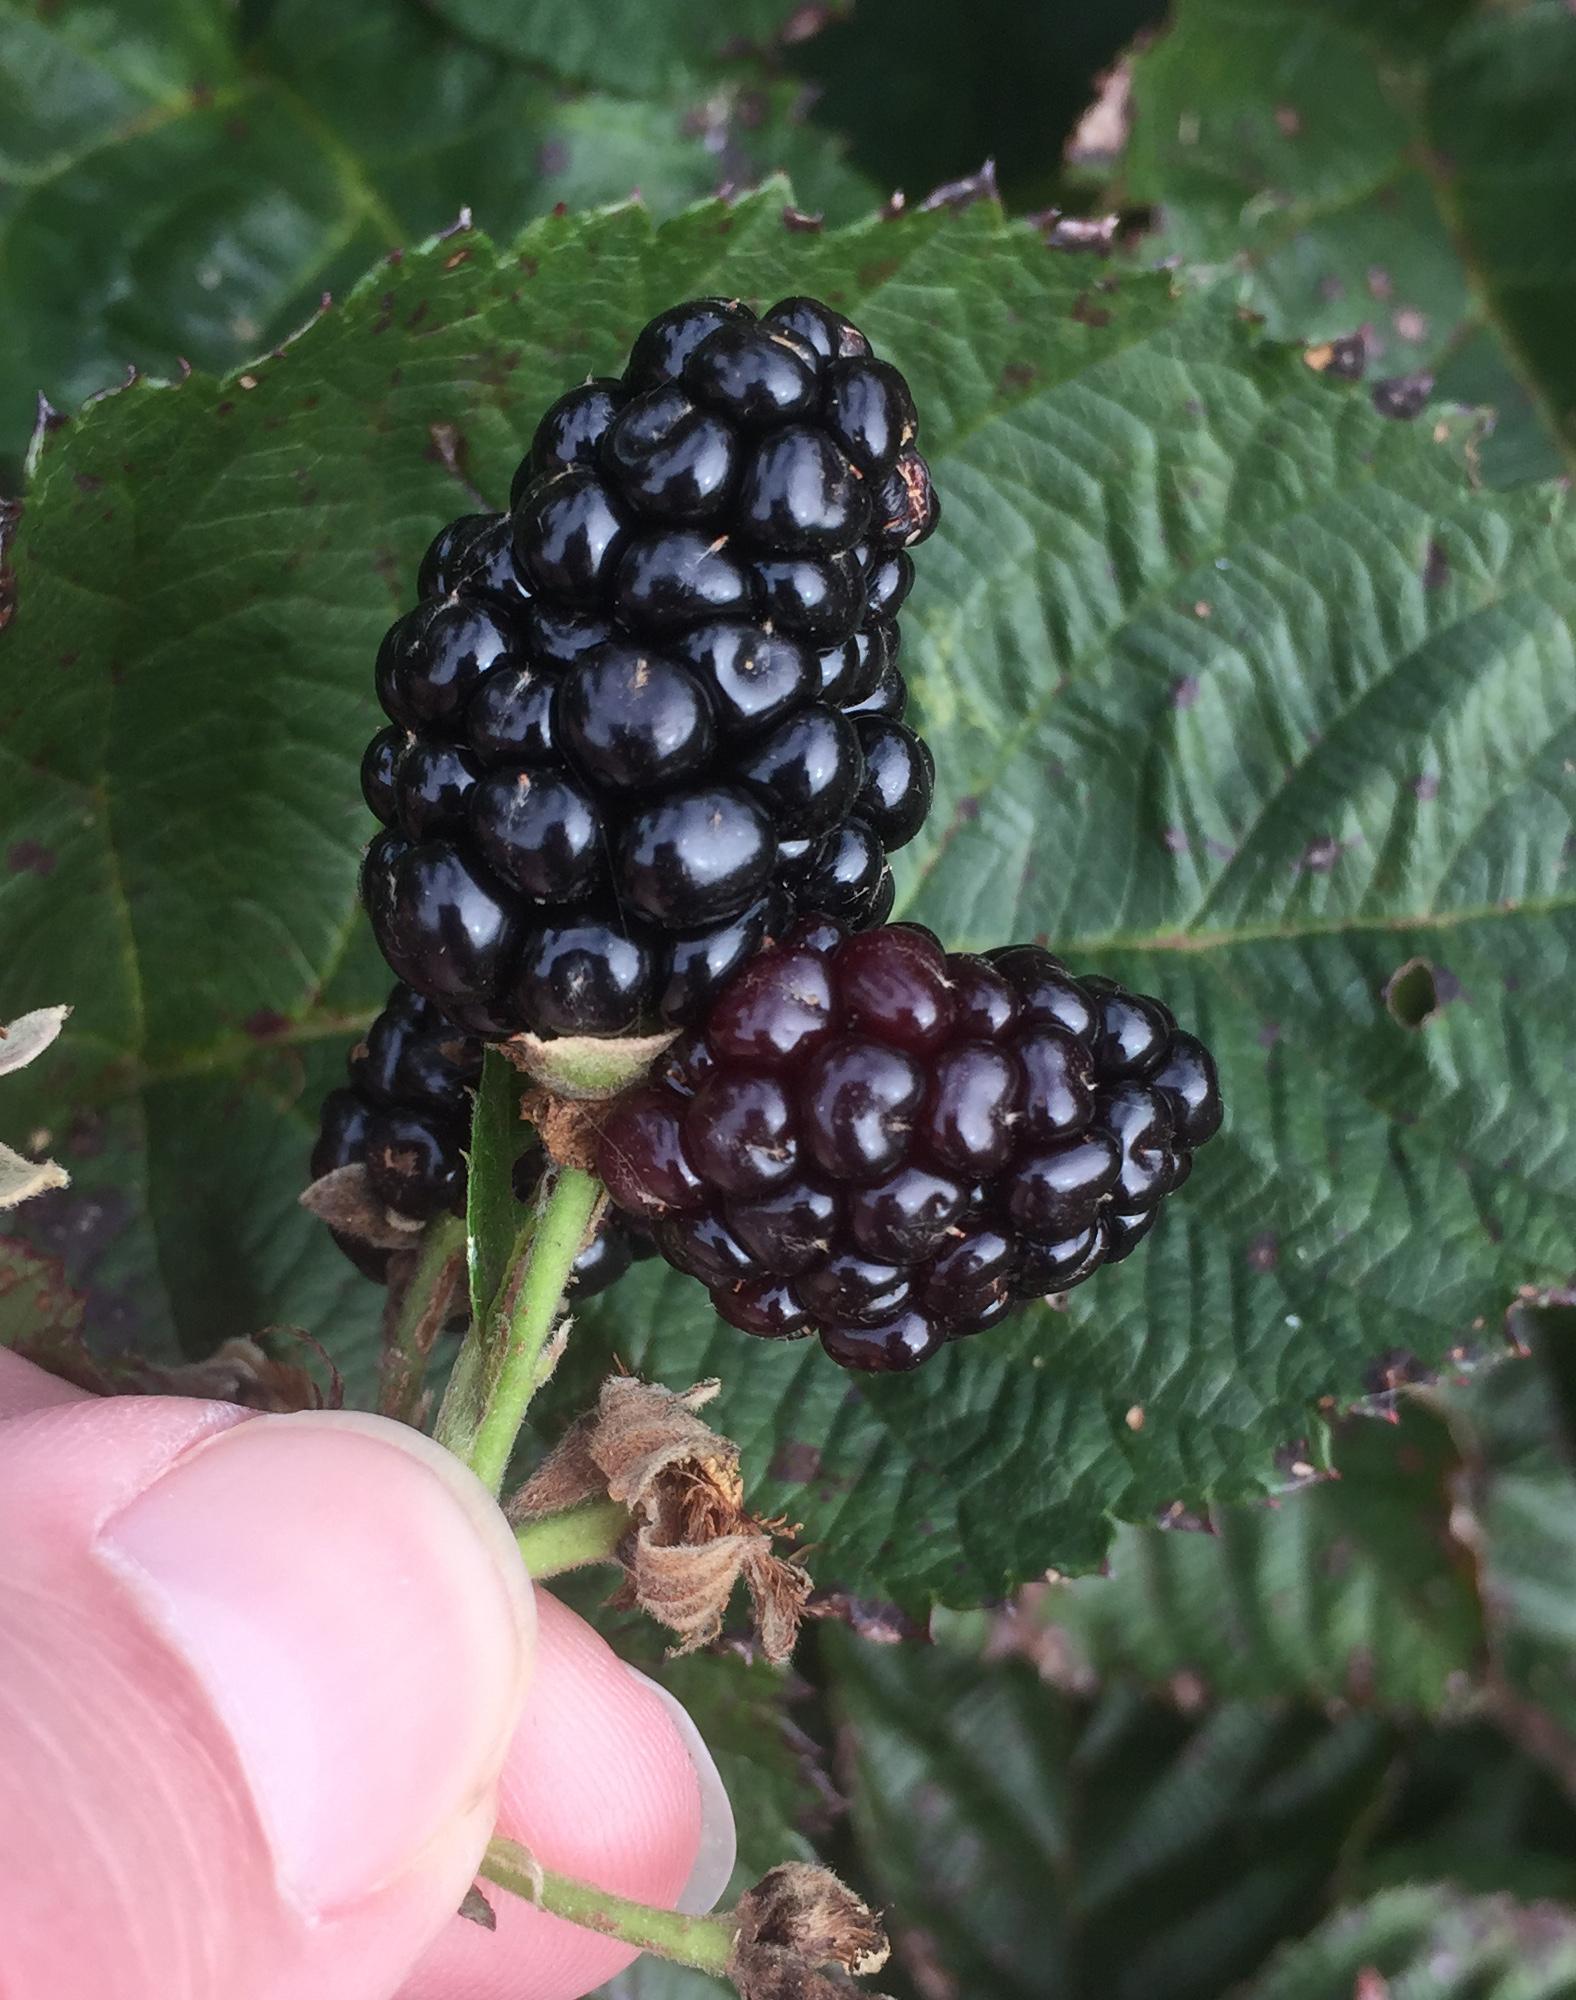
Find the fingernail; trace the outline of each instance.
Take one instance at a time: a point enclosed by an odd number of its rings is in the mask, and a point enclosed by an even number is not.
[[[715,1760],[687,1709],[667,1688],[635,1668],[626,1666],[626,1670],[652,1690],[666,1707],[695,1771],[701,1799],[701,1830],[698,1850],[687,1882],[674,1907],[681,1913],[700,1915],[712,1910],[728,1885],[737,1860],[736,1826],[731,1804]]]
[[[258,1417],[201,1444],[107,1524],[98,1548],[202,1685],[234,1744],[275,1856],[282,1887],[300,1906],[323,1913],[405,1873],[426,1846],[494,1786],[522,1704],[535,1638],[531,1589],[506,1522],[488,1494],[453,1456],[409,1428],[355,1412]]]

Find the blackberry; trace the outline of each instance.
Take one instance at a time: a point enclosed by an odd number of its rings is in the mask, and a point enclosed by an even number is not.
[[[472,1088],[480,1081],[483,1045],[449,1021],[432,1002],[400,983],[363,1039],[349,1052],[347,1084],[330,1092],[323,1102],[318,1137],[309,1162],[313,1180],[349,1164],[364,1164],[373,1193],[394,1213],[418,1225],[445,1211],[464,1214]],[[637,1256],[650,1254],[649,1234],[641,1227],[611,1213],[574,1266],[576,1291],[583,1298],[608,1287]],[[335,1230],[333,1239],[362,1273],[377,1282],[386,1282],[392,1253]],[[533,1139],[515,1162],[512,1181],[517,1199],[528,1202],[543,1169],[545,1154]]]
[[[1215,1065],[1202,1042],[1178,1027],[1165,1005],[1098,976],[1075,977],[1047,950],[1023,945],[982,955],[946,954],[930,932],[905,923],[854,933],[824,916],[802,918],[724,987],[703,1021],[673,1044],[655,1077],[609,1106],[599,1131],[598,1168],[618,1209],[650,1226],[666,1261],[706,1283],[720,1317],[749,1333],[785,1339],[813,1331],[841,1365],[870,1370],[911,1369],[951,1340],[995,1326],[1018,1301],[1066,1290],[1132,1252],[1222,1119]]]
[[[362,791],[385,830],[367,854],[362,889],[380,946],[397,975],[478,1033],[621,1035],[692,1023],[747,955],[796,914],[824,910],[852,929],[882,922],[894,893],[887,857],[921,828],[934,787],[930,753],[908,725],[896,617],[914,580],[910,548],[931,534],[938,516],[906,382],[846,319],[818,301],[792,297],[759,316],[737,300],[696,299],[659,314],[638,336],[622,378],[591,377],[547,410],[513,481],[509,514],[461,516],[435,538],[419,569],[420,603],[393,626],[377,656],[376,691],[389,721],[365,754]]]

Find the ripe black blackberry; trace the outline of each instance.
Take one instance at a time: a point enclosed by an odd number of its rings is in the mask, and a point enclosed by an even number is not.
[[[619,1209],[650,1224],[664,1258],[707,1285],[720,1316],[749,1333],[787,1338],[813,1331],[841,1365],[875,1371],[913,1368],[955,1338],[996,1325],[1018,1300],[1066,1290],[1131,1253],[1220,1121],[1221,1105],[1212,1057],[1160,1004],[1100,977],[1074,978],[1050,952],[1024,945],[983,955],[946,954],[930,932],[902,924],[851,935],[825,919],[804,919],[725,988],[703,1024],[674,1043],[657,1078],[610,1106],[601,1130],[598,1167]]]
[[[814,300],[786,299],[759,318],[738,301],[703,299],[663,312],[640,333],[622,379],[590,379],[549,408],[514,482],[510,516],[464,516],[438,535],[420,569],[421,603],[390,630],[377,660],[377,692],[391,723],[370,744],[362,772],[366,801],[387,829],[369,849],[362,888],[379,942],[395,972],[475,1033],[619,1036],[697,1020],[722,982],[798,912],[825,912],[855,928],[883,921],[893,897],[887,854],[917,833],[931,800],[930,752],[906,724],[896,615],[914,579],[908,548],[930,534],[938,517],[907,385],[847,320]]]
[[[374,1195],[393,1213],[418,1225],[445,1211],[464,1214],[472,1091],[481,1075],[482,1044],[451,1024],[432,1003],[401,983],[347,1061],[349,1082],[326,1096],[309,1172],[314,1180],[342,1166],[363,1163]],[[634,1257],[650,1254],[649,1236],[642,1227],[611,1214],[574,1266],[574,1289],[583,1298],[606,1288],[624,1273]],[[385,1283],[392,1254],[336,1230],[334,1240],[364,1275]],[[523,1203],[530,1200],[546,1160],[539,1143],[531,1141],[513,1166],[515,1197]]]

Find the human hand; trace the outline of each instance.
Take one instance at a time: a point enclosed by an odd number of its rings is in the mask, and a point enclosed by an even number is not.
[[[225,1403],[88,1397],[0,1349],[0,1995],[5,2000],[553,2000],[582,1995],[628,1964],[633,1952],[493,1891],[494,1933],[454,1915],[495,1826],[553,1869],[650,1903],[709,1908],[732,1869],[733,1823],[711,1760],[672,1699],[623,1665],[584,1621],[530,1586],[502,1514],[459,1462],[414,1431],[358,1413],[260,1416]]]

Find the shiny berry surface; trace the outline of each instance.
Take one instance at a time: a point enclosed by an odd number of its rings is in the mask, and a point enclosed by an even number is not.
[[[737,487],[743,451],[733,430],[720,416],[696,405],[678,384],[668,384],[636,396],[620,411],[599,447],[601,464],[620,497],[633,509],[662,521],[688,523],[708,520],[724,509]]]
[[[551,475],[579,466],[594,466],[604,438],[627,400],[627,393],[617,381],[594,378],[568,392],[551,405],[538,424],[527,459],[523,461],[511,499],[517,501],[533,474]]]
[[[932,932],[910,922],[851,933],[825,917],[802,917],[728,981],[701,1023],[676,1044],[650,1081],[603,1114],[597,1165],[618,1208],[653,1226],[661,1255],[706,1285],[720,1318],[745,1332],[781,1340],[816,1333],[832,1358],[848,1368],[893,1372],[918,1366],[952,1340],[989,1332],[1021,1301],[1065,1291],[1133,1252],[1221,1119],[1218,1080],[1204,1043],[1176,1027],[1166,1007],[1102,977],[1077,978],[1046,950],[1025,945],[982,956],[946,953]]]
[[[896,894],[887,854],[917,832],[931,799],[931,761],[908,725],[896,618],[914,578],[907,547],[932,521],[913,399],[900,373],[832,306],[798,295],[765,310],[721,296],[678,302],[639,330],[628,356],[587,354],[595,369],[541,411],[503,513],[465,513],[435,535],[418,570],[419,601],[387,634],[373,672],[387,724],[366,752],[362,791],[379,824],[362,876],[375,934],[396,972],[491,1036],[644,1033],[697,1021],[748,957],[802,915],[824,914],[853,930],[881,923]],[[569,952],[559,933],[579,927],[599,945]]]
[[[770,878],[776,849],[765,810],[742,791],[716,787],[674,793],[641,810],[629,820],[617,859],[617,881],[620,898],[632,912],[672,929],[684,929],[735,916],[757,898]]]

